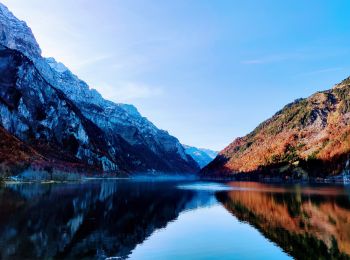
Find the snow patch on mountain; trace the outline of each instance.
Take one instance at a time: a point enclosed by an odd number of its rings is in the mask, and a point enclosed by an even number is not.
[[[183,145],[184,149],[185,147],[185,152],[193,158],[199,165],[202,168],[206,166],[208,164],[213,160],[214,160],[218,153],[218,152],[208,149],[192,147],[193,146]]]

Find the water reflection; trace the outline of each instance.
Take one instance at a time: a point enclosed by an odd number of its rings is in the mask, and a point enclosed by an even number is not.
[[[171,248],[184,248],[197,242],[197,246],[182,255],[190,259],[196,259],[200,256],[207,257],[203,252],[210,252],[213,258],[220,256],[228,260],[238,256],[255,257],[258,251],[266,256],[280,256],[281,248],[290,255],[300,259],[311,258],[350,258],[350,198],[349,188],[330,186],[317,187],[303,186],[277,186],[254,183],[235,183],[225,184],[193,182],[160,182],[116,180],[106,180],[72,184],[21,184],[7,185],[0,189],[0,259],[104,259],[111,256],[121,259],[127,258],[132,252],[136,254],[135,247],[146,241],[155,231],[166,227],[163,232],[169,240],[176,242],[165,245],[154,239],[142,249],[153,247],[156,252],[163,252],[166,260],[171,254]],[[273,246],[262,235],[277,244],[280,248]],[[244,242],[243,236],[255,242]],[[205,210],[192,210],[213,205]],[[236,218],[251,225],[241,224]],[[181,237],[181,243],[173,237]],[[179,217],[180,212],[189,211]],[[153,253],[147,256],[152,259]],[[261,231],[261,236],[255,229]],[[234,215],[228,214],[227,210]]]
[[[150,183],[123,181],[101,181],[89,183],[79,184],[30,184],[10,185],[0,191],[0,259],[67,258],[99,258],[103,259],[108,256],[127,257],[135,246],[140,243],[157,229],[165,227],[169,221],[176,219],[180,212],[186,209],[203,206],[210,200],[210,196],[203,193],[194,192],[190,190],[182,190],[174,188],[177,184],[173,183],[158,182]]]
[[[220,192],[216,195],[219,201],[223,204],[225,208],[241,221],[245,221],[259,230],[266,237],[277,244],[291,255],[299,259],[346,259],[350,258],[350,209],[349,190],[345,187],[329,187],[325,186],[321,187],[289,186],[276,186],[257,183],[231,183],[230,186],[236,188],[228,192]],[[243,186],[245,190],[236,189]]]

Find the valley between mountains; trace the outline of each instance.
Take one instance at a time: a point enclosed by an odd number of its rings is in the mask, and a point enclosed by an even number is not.
[[[236,139],[222,151],[218,153],[181,144],[177,138],[158,128],[146,118],[141,115],[133,105],[110,102],[71,72],[66,66],[52,58],[42,57],[40,48],[31,30],[26,24],[15,17],[4,5],[0,4],[0,169],[2,178],[26,172],[71,172],[93,176],[129,176],[135,173],[145,173],[154,175],[167,174],[198,174],[203,178],[258,177],[304,180],[348,175],[349,171],[350,137],[350,78],[344,80],[329,90],[318,92],[305,99],[299,99],[287,105],[273,116],[259,125],[254,131],[243,137]]]

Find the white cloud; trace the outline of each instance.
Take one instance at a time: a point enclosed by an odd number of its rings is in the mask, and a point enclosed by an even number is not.
[[[300,53],[287,53],[285,54],[277,54],[263,57],[255,59],[250,59],[241,61],[242,64],[250,65],[255,64],[263,64],[279,62],[289,60],[295,60],[305,58],[305,55],[303,55]]]
[[[78,70],[82,69],[87,66],[96,65],[96,63],[107,60],[113,58],[113,55],[109,54],[96,54],[95,56],[91,56],[85,59],[83,59],[76,57],[68,56],[62,57],[66,60],[67,60],[70,65],[73,69]]]
[[[131,82],[121,82],[123,83],[118,83],[114,86],[107,84],[100,84],[95,87],[101,93],[104,98],[118,102],[131,102],[137,99],[146,99],[155,97],[163,94],[163,89],[159,87],[155,87],[147,85],[147,84]]]

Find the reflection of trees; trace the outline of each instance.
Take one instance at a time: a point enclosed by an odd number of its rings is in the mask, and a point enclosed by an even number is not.
[[[140,243],[157,229],[165,227],[169,221],[174,220],[194,196],[193,191],[175,189],[172,184],[160,183],[106,182],[84,184],[28,185],[20,185],[9,188],[3,189],[0,196],[0,259],[27,258],[89,258],[99,256],[117,256],[126,257],[136,245]]]
[[[256,190],[223,192],[217,194],[217,198],[225,207],[229,211],[240,220],[247,222],[261,231],[262,234],[277,244],[293,256],[299,259],[311,259],[350,258],[350,210],[348,197],[345,194],[336,196],[332,195],[328,196],[315,193],[309,194],[305,194],[299,189],[273,190],[270,186],[262,184],[254,184]]]

